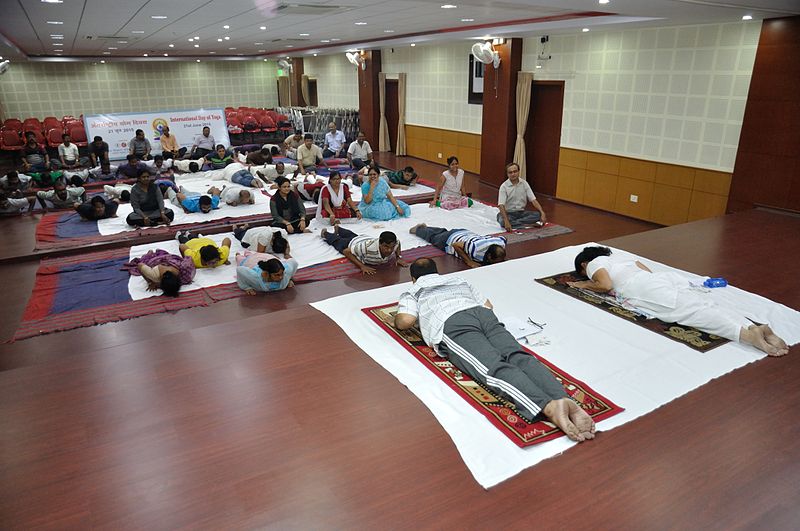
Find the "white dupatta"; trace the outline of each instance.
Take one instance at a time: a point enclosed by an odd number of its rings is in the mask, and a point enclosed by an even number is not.
[[[319,201],[317,208],[316,216],[318,219],[322,219],[323,204],[322,193],[326,188],[329,192],[331,201],[332,208],[338,208],[344,203],[344,197],[345,183],[340,182],[339,190],[338,194],[335,193],[332,186],[328,183],[321,189]]]

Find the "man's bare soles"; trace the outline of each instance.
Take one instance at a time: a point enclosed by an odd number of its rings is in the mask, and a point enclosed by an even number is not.
[[[595,434],[595,424],[591,417],[571,399],[567,398],[561,398],[563,399],[553,400],[548,403],[543,410],[544,415],[568,436],[572,441],[581,442],[594,438]]]
[[[779,337],[773,332],[769,326],[765,324],[760,325],[752,324],[747,329],[741,328],[739,339],[741,343],[749,344],[771,356],[782,356],[788,353],[788,345]]]

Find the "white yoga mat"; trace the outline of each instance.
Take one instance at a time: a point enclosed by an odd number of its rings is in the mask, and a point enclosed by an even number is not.
[[[480,234],[492,234],[500,230],[493,216],[497,209],[480,204],[470,209],[461,209],[449,212],[438,208],[429,208],[427,204],[411,205],[412,217],[384,222],[361,220],[346,224],[345,228],[357,234],[378,237],[382,231],[393,230],[401,243],[401,249],[408,249],[428,245],[427,242],[409,233],[407,229],[423,220],[431,226],[443,226],[449,228],[466,228]],[[332,247],[324,242],[320,236],[321,228],[332,230],[328,222],[314,219],[309,225],[310,233],[294,234],[289,236],[291,254],[298,262],[298,269],[342,258],[342,255]],[[188,291],[235,281],[235,268],[229,273],[219,273],[233,266],[221,266],[212,270],[198,270],[194,283],[182,287],[180,291]],[[130,253],[130,259],[142,256],[149,250],[163,249],[178,255],[178,243],[174,239],[155,243],[132,246]],[[136,300],[161,295],[161,291],[150,292],[146,291],[147,283],[140,277],[132,277],[129,281],[129,289],[132,299]],[[231,258],[242,248],[231,232],[208,236],[220,243],[226,236],[233,242]]]
[[[606,431],[639,417],[728,372],[764,357],[763,353],[750,347],[732,343],[701,353],[537,283],[534,279],[570,270],[575,256],[585,245],[581,245],[476,269],[455,273],[472,283],[494,303],[496,314],[526,317],[547,325],[529,348],[627,410],[598,424],[598,430]],[[545,459],[557,455],[577,444],[564,437],[523,449],[516,446],[479,413],[377,326],[360,309],[396,302],[411,283],[406,283],[327,299],[311,305],[335,321],[356,344],[403,383],[428,407],[450,436],[475,479],[486,489]],[[714,292],[712,296],[735,302],[738,307],[745,307],[762,322],[767,321],[790,345],[800,341],[800,312],[730,286]],[[672,268],[637,257],[654,271]]]

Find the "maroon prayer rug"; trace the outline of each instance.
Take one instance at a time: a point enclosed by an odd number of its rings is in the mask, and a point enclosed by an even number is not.
[[[563,432],[553,424],[538,417],[529,422],[518,414],[514,404],[498,396],[490,389],[473,380],[444,358],[438,356],[431,348],[426,345],[417,327],[404,331],[398,330],[392,326],[398,303],[361,309],[365,313],[391,337],[400,344],[415,358],[435,374],[459,396],[466,401],[487,418],[487,420],[518,446],[525,447],[564,436]],[[571,376],[530,350],[521,345],[522,349],[544,364],[564,387],[565,391],[597,422],[615,415],[625,410],[592,389],[585,383]]]

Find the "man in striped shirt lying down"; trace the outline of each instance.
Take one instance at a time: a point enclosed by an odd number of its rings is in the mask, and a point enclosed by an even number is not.
[[[366,236],[360,236],[338,225],[334,226],[332,233],[323,228],[320,234],[323,240],[345,256],[365,274],[371,275],[377,272],[373,266],[387,263],[394,255],[396,266],[401,267],[408,267],[407,263],[402,260],[400,243],[394,233],[390,231],[383,231],[378,238]]]
[[[449,230],[437,227],[429,227],[422,223],[411,228],[409,232],[425,240],[446,253],[459,257],[471,268],[502,262],[506,260],[506,238],[498,236],[483,236],[465,229],[458,228]]]
[[[419,258],[411,266],[412,287],[400,297],[394,324],[398,330],[408,330],[417,324],[427,345],[435,349],[438,355],[447,358],[455,367],[514,404],[519,415],[530,421],[541,415],[564,431],[571,440],[579,442],[594,438],[595,426],[591,417],[567,395],[563,387],[548,369],[533,356],[527,353],[499,321],[492,310],[492,304],[464,279],[454,275],[440,276],[435,262],[426,258]]]

